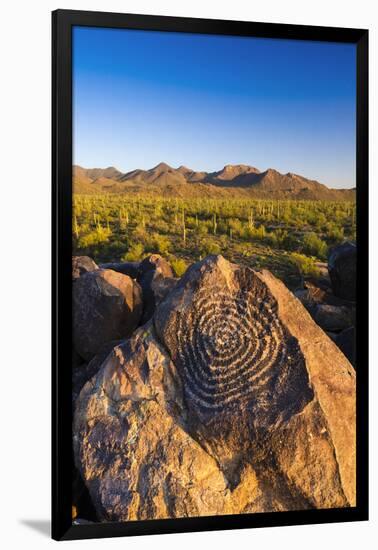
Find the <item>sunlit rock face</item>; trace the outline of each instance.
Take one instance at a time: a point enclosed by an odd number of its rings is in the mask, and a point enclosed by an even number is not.
[[[104,521],[112,521],[351,506],[355,504],[355,373],[349,362],[285,286],[268,272],[259,272],[227,262],[222,256],[211,256],[193,265],[158,305],[151,321],[135,332],[131,338],[113,349],[96,375],[85,384],[77,400],[74,427],[74,447],[76,464],[88,488],[99,518]]]

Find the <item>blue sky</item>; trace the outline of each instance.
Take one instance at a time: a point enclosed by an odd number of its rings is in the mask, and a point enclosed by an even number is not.
[[[175,167],[183,164],[196,170],[216,171],[226,164],[250,164],[262,170],[272,167],[284,173],[291,171],[322,182],[331,187],[355,187],[355,109],[356,69],[354,45],[329,43],[141,31],[75,27],[73,33],[74,149],[74,163],[87,167],[106,167],[112,165],[123,171],[139,168],[150,168],[163,161]]]

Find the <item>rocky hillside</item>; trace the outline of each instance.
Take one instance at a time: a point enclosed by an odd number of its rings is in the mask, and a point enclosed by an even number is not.
[[[77,470],[74,495],[74,516],[99,521],[118,521],[355,506],[355,371],[339,348],[314,319],[320,305],[329,305],[324,296],[333,296],[333,311],[322,311],[323,319],[337,319],[337,307],[352,308],[355,288],[350,271],[345,288],[343,270],[356,252],[348,242],[344,248],[332,252],[330,271],[334,294],[328,290],[319,298],[319,290],[298,299],[268,271],[259,272],[227,262],[222,256],[210,256],[190,267],[181,279],[175,279],[169,265],[161,256],[153,255],[138,263],[108,264],[98,268],[90,258],[74,258],[73,271],[74,334],[75,352],[73,359],[74,452]]]
[[[102,169],[87,169],[77,166],[73,166],[73,176],[74,192],[79,193],[120,193],[127,192],[166,196],[178,196],[183,198],[200,197],[243,197],[273,199],[322,200],[355,200],[355,190],[347,189],[340,190],[332,189],[318,182],[293,173],[282,174],[275,170],[269,169],[261,173],[257,168],[245,165],[226,165],[222,170],[210,173],[206,172],[198,172],[184,166],[175,169],[164,163],[161,163],[149,170],[136,170],[123,174],[113,167]]]

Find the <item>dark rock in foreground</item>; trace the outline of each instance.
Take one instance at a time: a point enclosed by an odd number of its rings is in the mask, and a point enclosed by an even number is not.
[[[72,256],[72,279],[75,280],[85,273],[94,271],[98,269],[97,264],[90,257],[86,256]]]
[[[89,523],[93,521],[98,521],[96,512],[87,488],[82,479],[77,469],[74,467],[72,474],[72,519],[76,521],[79,515],[82,518],[87,518],[84,520]]]
[[[152,322],[138,330],[132,338],[113,350],[96,376],[86,383],[78,399],[74,425],[74,450],[76,464],[88,488],[99,518],[108,521],[121,521],[222,514],[355,506],[355,373],[345,356],[314,322],[301,304],[283,284],[266,271],[259,273],[230,263],[219,256],[209,258],[192,266],[156,309]]]
[[[355,327],[351,327],[346,329],[340,333],[337,337],[336,342],[339,347],[346,356],[353,366],[355,366],[355,350],[356,344],[355,340],[356,338],[355,331]]]
[[[355,319],[353,310],[345,306],[337,306],[325,304],[318,304],[313,317],[317,324],[325,331],[338,332],[350,327],[354,324]]]
[[[130,336],[138,325],[142,312],[142,293],[139,285],[128,276],[109,270],[97,270],[83,275],[73,284],[73,332],[74,346],[79,355],[88,361],[101,350],[103,345],[113,340],[118,340]]]
[[[165,297],[175,285],[177,280],[174,277],[173,269],[167,261],[161,256],[157,254],[152,254],[146,258],[140,263],[138,273],[137,279],[143,289],[144,306],[142,318],[142,324],[146,323],[152,316],[156,307]]]
[[[328,260],[328,268],[334,294],[339,297],[347,300],[354,301],[356,300],[356,280],[357,258],[357,252],[356,245],[350,242],[346,242],[333,248],[330,252]]]

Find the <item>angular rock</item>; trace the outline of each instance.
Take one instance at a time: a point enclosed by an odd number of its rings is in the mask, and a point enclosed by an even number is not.
[[[127,276],[110,270],[97,270],[85,274],[76,280],[73,290],[73,332],[74,346],[81,357],[88,361],[101,350],[103,345],[114,340],[122,339],[130,336],[137,326],[140,320],[142,312],[142,294],[139,284]]]
[[[309,280],[304,281],[304,285],[312,302],[317,303],[321,303],[327,300],[329,293],[330,287],[323,284],[319,281]]]
[[[314,279],[304,280],[304,289],[299,289],[294,292],[295,296],[300,300],[307,309],[318,304],[326,304],[336,306],[342,306],[351,307],[352,303],[349,301],[338,297],[333,294],[330,285],[324,284],[323,279],[313,280]]]
[[[175,285],[177,280],[169,263],[161,256],[157,254],[153,254],[145,259],[140,263],[137,279],[143,289],[144,306],[141,324],[146,323],[152,316],[156,307],[165,297]]]
[[[350,242],[346,242],[333,248],[330,252],[328,259],[328,268],[334,294],[339,297],[347,300],[354,301],[356,300],[356,272],[357,252],[356,245]]]
[[[325,304],[319,304],[316,308],[313,317],[316,323],[325,331],[338,332],[350,327],[354,324],[354,315],[352,309],[344,306],[337,306]]]
[[[315,262],[315,266],[319,272],[320,278],[323,282],[329,285],[330,283],[328,270],[328,266],[326,262]]]
[[[98,269],[97,264],[90,257],[86,256],[72,256],[72,279],[75,280],[85,273],[94,271]]]
[[[110,269],[128,276],[134,279],[136,279],[138,275],[139,270],[140,262],[115,262],[109,263],[100,264],[99,268],[106,269]]]
[[[99,517],[108,521],[118,521],[198,515],[204,507],[211,513],[216,514],[222,511],[226,482],[215,461],[187,433],[179,420],[184,407],[179,379],[174,374],[174,368],[168,356],[154,338],[150,327],[139,329],[133,338],[115,349],[103,366],[97,377],[89,381],[81,392],[75,417],[74,432],[74,446],[76,463],[87,485]]]
[[[191,266],[155,311],[153,321],[137,331],[131,339],[113,350],[96,376],[86,383],[78,399],[74,425],[74,451],[76,464],[88,488],[98,515],[102,520],[111,521],[352,506],[355,501],[355,373],[345,356],[314,322],[301,304],[283,284],[266,271],[260,273],[232,264],[217,255]]]
[[[120,344],[121,340],[116,340],[104,344],[97,354],[91,359],[89,363],[82,363],[79,365],[73,367],[72,374],[72,404],[74,409],[78,395],[79,395],[82,388],[88,380],[94,376],[100,369],[103,363],[114,347]]]
[[[144,277],[152,272],[163,275],[165,277],[173,277],[174,273],[172,268],[168,262],[159,254],[152,254],[144,259],[140,264],[138,272],[138,280],[142,281]]]

